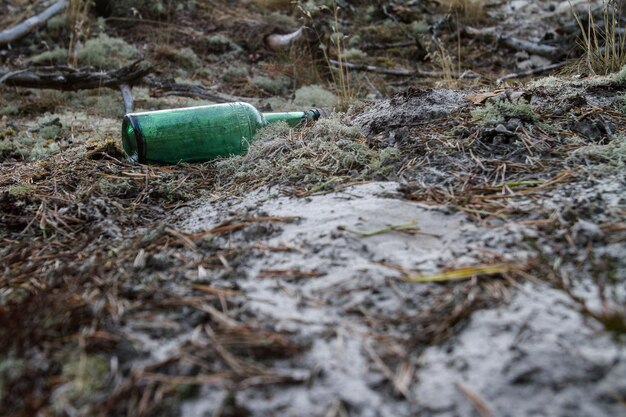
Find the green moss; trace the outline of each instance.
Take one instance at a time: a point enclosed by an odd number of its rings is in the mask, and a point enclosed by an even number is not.
[[[120,38],[111,37],[102,32],[98,37],[89,39],[81,49],[77,52],[77,59],[81,65],[89,65],[97,68],[110,69],[118,68],[129,64],[137,58],[137,50]]]
[[[192,49],[188,47],[180,49],[167,46],[164,46],[157,48],[156,53],[159,59],[164,59],[184,69],[196,70],[202,67],[202,63],[200,59]]]
[[[23,132],[7,131],[0,141],[0,161],[8,158],[23,159],[39,159],[47,157],[60,151],[60,147],[57,141],[64,138],[67,133],[66,129],[61,126],[54,115],[47,114],[36,119],[35,124],[38,128]]]
[[[202,67],[202,63],[200,59],[194,51],[191,48],[188,47],[181,49],[177,57],[177,62],[185,68],[190,69],[197,69]]]
[[[356,62],[365,60],[367,57],[367,53],[357,48],[349,48],[342,52],[342,54],[344,59],[345,59],[352,62]]]
[[[105,386],[106,377],[109,371],[109,364],[105,357],[94,355],[80,354],[76,353],[72,359],[63,366],[62,377],[71,384],[68,394],[69,400],[76,400],[87,397],[94,394],[100,390]]]
[[[614,74],[612,78],[615,83],[619,85],[626,85],[626,66],[623,66],[621,70]]]
[[[430,26],[427,22],[423,21],[415,21],[411,23],[410,27],[412,32],[414,36],[417,36],[425,34],[430,30]]]
[[[604,145],[593,145],[580,148],[573,152],[572,157],[576,158],[585,157],[585,159],[595,161],[601,165],[599,168],[603,171],[612,172],[622,172],[626,167],[626,136],[622,134],[619,134],[614,136],[608,144]]]
[[[197,196],[201,190],[193,180],[186,180],[182,182],[176,178],[171,178],[156,182],[150,192],[150,197],[159,201],[170,203],[189,201]]]
[[[291,84],[291,79],[287,77],[282,76],[277,78],[272,78],[265,76],[255,76],[250,80],[251,84],[259,88],[268,93],[275,95],[281,95]]]
[[[263,100],[264,105],[266,105],[271,111],[278,112],[286,111],[297,110],[290,101],[285,99],[281,97],[274,96]]]
[[[384,44],[407,40],[407,34],[411,34],[413,32],[413,28],[411,25],[389,21],[386,21],[382,24],[376,24],[368,25],[358,28],[358,33],[365,43]]]
[[[23,155],[20,151],[20,147],[12,140],[4,140],[0,142],[0,163],[6,159],[20,157]]]
[[[354,35],[354,36],[349,37],[347,46],[350,48],[356,48],[361,44],[362,40],[361,36],[359,35]]]
[[[299,2],[298,7],[307,15],[311,17],[317,16],[331,10],[334,5],[336,5],[335,0],[308,0],[305,2]]]
[[[30,62],[37,64],[57,64],[67,62],[68,50],[64,48],[57,47],[51,50],[41,53],[30,58]]]
[[[626,66],[616,73],[604,76],[593,76],[586,78],[566,78],[551,76],[532,81],[528,83],[528,88],[531,89],[541,88],[546,94],[557,94],[561,96],[573,93],[574,91],[590,87],[617,87],[626,86]]]
[[[29,132],[18,132],[13,134],[0,141],[0,161],[11,158],[20,159],[28,159],[32,150],[33,146],[37,143],[37,139]]]
[[[228,82],[233,82],[243,80],[247,78],[248,72],[246,68],[239,66],[234,66],[227,69],[223,72],[221,77],[223,81]]]
[[[109,0],[109,6],[113,17],[125,17],[149,19],[155,19],[162,18],[175,13],[179,9],[185,10],[188,6],[194,6],[194,1],[186,1],[180,2],[164,0]]]
[[[19,106],[13,103],[10,103],[6,105],[1,107],[0,108],[0,116],[9,115],[15,115],[19,114]]]
[[[295,93],[295,97],[293,102],[295,106],[306,108],[307,107],[318,107],[331,108],[337,105],[339,101],[336,95],[329,91],[318,85],[312,85],[299,88]]]
[[[46,30],[51,39],[58,39],[65,30],[69,29],[69,25],[70,22],[67,14],[64,13],[51,17],[46,24]]]
[[[125,198],[129,196],[134,196],[138,188],[135,182],[129,179],[116,179],[100,178],[97,182],[97,187],[101,194],[110,198]]]
[[[124,113],[123,104],[120,95],[108,90],[101,91],[96,95],[91,95],[84,97],[83,101],[90,112],[102,117],[117,118],[123,117]]]
[[[37,142],[30,151],[30,159],[36,160],[45,158],[55,154],[60,151],[60,146],[56,142],[52,141],[47,141],[45,142]]]
[[[61,132],[62,131],[62,127],[58,125],[54,124],[42,127],[39,131],[39,137],[45,140],[51,140],[56,139]]]
[[[0,404],[4,404],[5,395],[6,395],[5,391],[8,385],[19,378],[26,369],[26,362],[23,360],[10,355],[4,356],[4,353],[1,359],[0,357]]]
[[[18,197],[24,196],[30,194],[34,191],[34,187],[31,185],[26,183],[23,183],[16,185],[8,189],[8,193],[13,196]]]
[[[265,17],[265,22],[269,25],[278,28],[287,28],[296,27],[298,24],[297,20],[292,16],[286,15],[279,12],[273,12]]]
[[[625,94],[618,95],[616,99],[615,104],[616,109],[624,115],[626,115],[626,92]]]
[[[513,102],[507,101],[498,101],[494,103],[488,103],[484,106],[473,110],[471,112],[472,117],[482,125],[489,126],[493,126],[504,122],[509,118],[517,118],[525,122],[531,123],[537,121],[537,116],[528,102],[522,101]]]
[[[400,160],[401,156],[401,152],[396,148],[392,147],[387,147],[378,152],[377,157],[372,159],[368,166],[368,168],[372,176],[379,177],[386,177],[393,174],[394,165],[396,161]]]
[[[222,54],[230,52],[236,52],[241,51],[241,47],[235,43],[227,37],[223,35],[214,35],[207,38],[206,43],[206,47],[209,53],[218,54]]]

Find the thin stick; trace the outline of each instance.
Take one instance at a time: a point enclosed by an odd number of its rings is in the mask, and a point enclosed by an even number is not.
[[[456,382],[456,385],[459,390],[476,410],[481,417],[492,417],[494,416],[493,412],[485,400],[483,399],[475,392],[466,385],[461,382]]]
[[[399,69],[393,69],[363,64],[359,64],[342,61],[340,65],[339,61],[330,59],[329,62],[332,66],[338,67],[343,66],[344,68],[348,68],[352,70],[364,71],[388,75],[406,77],[438,78],[442,78],[447,75],[443,72],[430,71]],[[454,78],[471,79],[481,78],[478,74],[469,72],[465,72],[461,74],[453,73]]]
[[[563,61],[560,63],[552,64],[550,65],[526,71],[515,73],[511,73],[497,79],[495,83],[499,84],[507,80],[512,79],[520,78],[533,75],[541,74],[550,71],[562,68],[566,65]]]
[[[131,88],[128,84],[121,84],[120,83],[119,88],[122,94],[124,109],[125,114],[131,113],[133,110],[133,98]]]
[[[0,45],[4,45],[21,38],[36,29],[44,25],[50,18],[64,10],[68,6],[69,2],[68,0],[61,0],[49,7],[41,13],[28,19],[13,27],[0,32]]]

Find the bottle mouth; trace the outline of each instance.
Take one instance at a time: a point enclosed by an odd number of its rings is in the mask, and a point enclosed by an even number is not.
[[[136,163],[140,161],[143,150],[143,140],[140,132],[137,128],[133,116],[125,115],[122,125],[122,145],[128,161]]]
[[[315,108],[308,110],[311,119],[316,120],[323,118],[329,117],[332,113],[332,111],[328,109],[318,108]]]

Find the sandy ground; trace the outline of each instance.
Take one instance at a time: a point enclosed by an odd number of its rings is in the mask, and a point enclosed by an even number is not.
[[[221,280],[211,280],[213,285],[226,285],[243,290],[248,298],[245,313],[307,346],[299,356],[272,364],[275,370],[305,375],[309,386],[256,387],[236,392],[236,401],[253,415],[329,415],[388,416],[406,415],[443,416],[474,416],[482,406],[492,416],[616,416],[624,407],[615,400],[626,391],[624,383],[626,352],[596,323],[585,318],[567,295],[541,282],[520,282],[516,288],[497,288],[504,293],[505,305],[477,312],[445,342],[437,346],[407,348],[411,330],[410,318],[440,302],[440,285],[401,282],[401,271],[435,272],[444,266],[473,264],[487,250],[501,253],[505,259],[521,262],[529,255],[520,245],[527,231],[515,225],[480,227],[463,215],[440,206],[426,206],[400,199],[397,182],[374,182],[307,198],[293,198],[262,189],[246,197],[196,204],[197,208],[187,209],[179,226],[189,234],[210,230],[234,215],[292,217],[295,221],[271,230],[253,230],[232,235],[223,243],[224,247],[246,245],[286,248],[263,256],[244,255],[232,274]],[[218,412],[229,390],[205,387],[198,398],[183,404],[183,416],[205,416]],[[367,237],[351,232],[377,230],[398,224],[414,224],[420,232],[410,235],[395,231]],[[397,357],[397,369],[389,369],[377,352]],[[288,279],[279,278],[284,271],[315,274]],[[384,322],[391,317],[405,317],[408,323]]]

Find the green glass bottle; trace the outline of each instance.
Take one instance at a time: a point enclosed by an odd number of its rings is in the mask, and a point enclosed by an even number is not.
[[[122,144],[128,159],[134,162],[145,163],[173,164],[183,161],[205,161],[220,157],[245,153],[256,132],[261,128],[272,122],[283,121],[294,127],[308,120],[316,120],[322,115],[322,111],[317,109],[300,112],[272,113],[262,113],[248,103],[232,103],[127,114],[124,118],[122,126]]]

